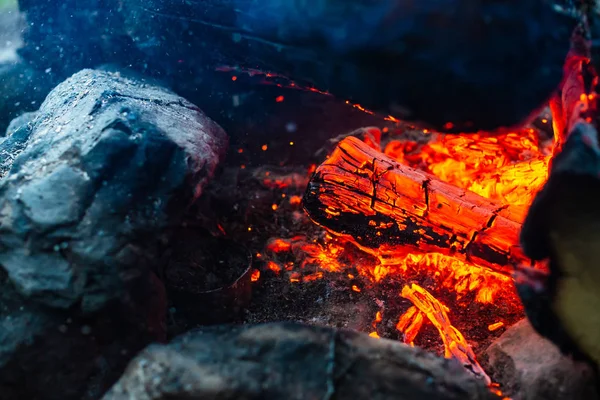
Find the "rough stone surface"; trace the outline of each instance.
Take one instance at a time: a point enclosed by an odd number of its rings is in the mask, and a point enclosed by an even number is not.
[[[168,346],[152,345],[132,361],[120,381],[105,395],[104,400],[229,399],[299,399],[366,399],[438,400],[449,399],[496,399],[481,382],[464,370],[456,361],[439,358],[422,350],[384,339],[380,340],[355,332],[288,323],[273,323],[263,325],[223,326],[190,333],[178,338]]]
[[[538,335],[527,320],[523,320],[510,328],[486,350],[481,360],[486,370],[495,382],[501,382],[503,392],[517,400],[564,400],[581,399],[592,400],[600,398],[596,390],[593,371],[586,365],[578,363],[561,354],[557,347],[547,340]]]
[[[133,76],[127,77],[105,71],[84,70],[70,78],[52,91],[37,113],[22,117],[12,125],[6,138],[0,141],[0,152],[12,152],[0,164],[0,229],[0,399],[68,399],[97,398],[116,378],[132,354],[150,342],[163,339],[166,302],[163,285],[154,274],[165,228],[178,222],[187,206],[199,196],[224,154],[227,138],[223,130],[193,105],[165,89]]]

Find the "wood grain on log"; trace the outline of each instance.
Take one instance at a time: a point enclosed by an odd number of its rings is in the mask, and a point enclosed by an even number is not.
[[[521,208],[510,208],[444,182],[434,176],[398,163],[353,137],[349,137],[341,142],[329,158],[316,170],[304,196],[305,209],[314,221],[336,234],[349,235],[360,245],[371,248],[388,249],[397,245],[410,248],[456,256],[503,273],[511,273],[513,263],[526,260],[517,244],[520,227],[524,212]]]
[[[143,399],[154,400],[179,399],[228,400],[260,399],[271,400],[330,399],[378,400],[389,399],[416,400],[451,400],[500,399],[489,392],[482,380],[477,380],[454,360],[442,359],[422,350],[389,340],[370,338],[365,334],[322,327],[314,327],[288,323],[275,323],[260,325],[232,326],[208,328],[185,335],[166,346],[155,345],[148,348],[132,361],[123,377],[105,396],[103,400]]]

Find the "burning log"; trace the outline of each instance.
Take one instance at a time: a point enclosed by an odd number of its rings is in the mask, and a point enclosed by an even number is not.
[[[581,115],[582,107],[588,107],[589,100],[593,98],[594,84],[596,84],[594,67],[590,62],[591,53],[589,41],[585,38],[584,33],[579,29],[574,32],[571,41],[571,49],[566,59],[563,69],[563,80],[559,89],[550,102],[550,108],[552,112],[553,128],[555,136],[555,142],[554,155],[559,153],[570,132],[574,129],[574,125],[587,116]]]
[[[413,400],[428,399],[447,400],[456,399],[467,400],[500,399],[486,388],[485,384],[468,373],[453,360],[444,360],[422,350],[384,339],[375,339],[356,332],[286,323],[207,328],[182,336],[167,346],[152,345],[132,361],[121,380],[105,395],[104,400],[147,399],[157,400],[178,398],[195,399],[269,399],[273,400],[318,399],[393,399]]]
[[[406,251],[415,250],[434,252],[455,256],[505,274],[511,274],[513,263],[527,260],[517,244],[523,211],[519,208],[508,208],[478,195],[443,182],[431,175],[398,163],[352,136],[341,142],[325,163],[318,167],[304,195],[304,206],[310,217],[316,222],[336,234],[349,236],[361,246],[382,251],[400,251],[398,244]]]

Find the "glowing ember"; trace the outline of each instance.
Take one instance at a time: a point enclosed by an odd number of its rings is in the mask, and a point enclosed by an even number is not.
[[[488,330],[490,331],[494,331],[504,326],[504,323],[502,322],[496,322],[498,323],[491,324],[488,326]]]
[[[258,281],[260,278],[260,271],[255,269],[255,270],[252,271],[251,277],[251,281],[254,282]]]
[[[528,206],[537,192],[547,179],[548,165],[551,155],[551,146],[540,144],[535,131],[529,129],[495,136],[485,136],[480,134],[459,136],[453,135],[440,135],[420,149],[417,154],[409,155],[402,153],[403,147],[394,142],[390,142],[383,151],[389,156],[414,167],[421,168],[445,181],[461,188],[467,189],[489,199],[498,200],[511,207],[518,206]]]
[[[276,263],[272,261],[267,262],[267,266],[269,269],[277,274],[279,274],[281,271],[281,267]]]

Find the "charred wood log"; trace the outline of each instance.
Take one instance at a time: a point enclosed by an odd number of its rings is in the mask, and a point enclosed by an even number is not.
[[[266,0],[209,0],[177,2],[170,0],[93,0],[84,5],[78,0],[64,1],[59,8],[51,0],[20,0],[21,8],[27,12],[29,23],[24,54],[28,60],[44,68],[51,62],[56,69],[90,67],[100,62],[118,62],[130,64],[166,79],[190,100],[208,78],[208,72],[222,65],[258,69],[290,78],[302,86],[312,86],[375,111],[405,120],[420,121],[438,130],[451,132],[489,130],[521,123],[546,102],[560,82],[563,62],[576,19],[557,12],[550,0],[524,0],[517,2],[501,2],[490,0],[428,0],[409,3],[396,0],[323,0],[301,1]]]
[[[104,400],[146,399],[163,400],[176,398],[195,399],[264,399],[268,400],[325,399],[394,399],[410,400],[433,399],[438,400],[499,399],[496,395],[490,393],[483,382],[473,377],[454,360],[444,360],[422,350],[389,340],[371,338],[364,334],[348,331],[338,331],[330,328],[305,326],[288,323],[218,327],[205,329],[182,336],[167,346],[151,346],[132,361],[121,380],[105,395]]]
[[[526,260],[517,244],[522,214],[520,209],[510,209],[473,193],[443,182],[431,175],[398,163],[353,137],[349,137],[340,143],[334,152],[316,171],[304,195],[304,206],[310,217],[316,222],[336,234],[349,235],[360,245],[383,250],[399,245],[405,247],[457,256],[503,273],[511,273],[513,263]]]

